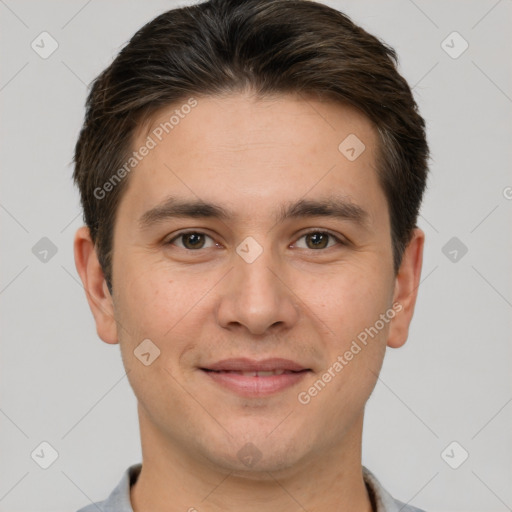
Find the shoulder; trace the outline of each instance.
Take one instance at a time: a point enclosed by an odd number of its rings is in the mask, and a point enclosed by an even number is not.
[[[374,504],[376,512],[426,512],[423,510],[393,498],[389,492],[385,489],[373,473],[364,466],[362,468],[364,481]]]
[[[98,512],[99,509],[102,512],[133,512],[130,500],[130,487],[136,480],[140,472],[142,466],[140,463],[131,466],[124,472],[121,479],[108,498],[100,502],[92,503],[78,510],[77,512]]]
[[[404,512],[426,512],[426,511],[404,503],[398,500],[394,500],[395,503],[397,507],[397,511]]]

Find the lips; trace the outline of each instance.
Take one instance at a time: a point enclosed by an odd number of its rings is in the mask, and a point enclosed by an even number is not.
[[[246,358],[234,358],[220,361],[201,369],[221,372],[255,372],[259,373],[270,372],[297,372],[310,369],[291,360],[280,358],[273,358],[257,361]]]
[[[234,374],[253,377],[268,377],[274,375],[281,375],[287,373],[296,373],[298,372],[288,370],[280,369],[265,371],[246,371],[224,370],[205,370],[208,371],[212,371],[218,373],[225,373]]]
[[[222,360],[207,367],[200,368],[213,382],[242,396],[249,397],[260,397],[277,393],[298,383],[311,369],[288,359],[275,358],[258,361],[245,358]]]

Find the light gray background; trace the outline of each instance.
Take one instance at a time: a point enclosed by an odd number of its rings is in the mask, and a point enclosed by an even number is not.
[[[512,204],[511,145],[512,80],[511,39],[512,4],[510,0],[452,1],[400,0],[384,1],[328,1],[398,50],[402,72],[411,85],[427,123],[432,154],[431,174],[420,221],[427,240],[419,299],[408,343],[400,350],[389,349],[380,379],[367,407],[362,459],[395,497],[434,512],[498,512],[512,509],[511,368],[511,310]],[[73,147],[83,118],[87,86],[141,25],[178,3],[167,1],[26,1],[0,0],[0,35],[1,181],[0,198],[1,248],[0,303],[2,316],[1,401],[0,511],[71,511],[107,496],[127,466],[140,460],[136,404],[122,367],[118,347],[100,342],[73,264],[72,245],[74,232],[81,224],[78,196],[71,183]],[[42,441],[50,442],[60,456],[48,470],[41,469],[30,456]],[[457,470],[449,467],[440,454],[454,440],[469,452],[469,457]],[[48,31],[60,45],[48,59],[42,59],[30,46],[42,31]],[[446,53],[440,43],[455,30],[469,43],[469,48],[455,60]],[[46,236],[59,248],[57,254],[44,264],[32,252],[33,245]],[[469,249],[454,263],[441,250],[455,236]],[[461,41],[447,42],[457,50]]]

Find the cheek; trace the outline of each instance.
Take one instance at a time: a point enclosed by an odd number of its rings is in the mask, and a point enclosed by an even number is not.
[[[378,268],[373,271],[366,265],[364,270],[351,267],[350,271],[333,281],[329,289],[330,297],[324,301],[325,307],[321,310],[322,318],[332,332],[325,340],[326,364],[325,372],[329,370],[336,376],[330,377],[329,390],[322,399],[342,397],[347,407],[357,408],[359,404],[365,402],[375,386],[377,376],[380,371],[386,348],[386,343],[391,317],[386,317],[387,322],[381,320],[381,315],[386,313],[391,305],[391,293],[389,280],[384,280]],[[333,412],[334,417],[338,416],[338,412]]]
[[[158,368],[164,381],[169,379],[169,372],[173,373],[184,355],[192,351],[196,344],[194,340],[200,338],[201,330],[204,320],[201,316],[207,303],[205,296],[214,282],[203,275],[188,275],[169,269],[168,263],[154,262],[146,269],[143,261],[135,261],[124,268],[125,280],[121,284],[116,305],[116,318],[122,327],[118,333],[125,366],[139,368],[140,364],[134,357],[134,351],[144,339],[149,339],[159,349],[159,355],[151,367]]]
[[[318,377],[322,381],[328,380],[326,392],[318,402],[319,407],[323,405],[328,408],[334,403],[340,404],[340,409],[333,410],[330,419],[334,424],[349,411],[358,409],[368,398],[375,386],[377,377],[380,372],[386,349],[386,342],[392,315],[385,315],[390,309],[389,300],[389,293],[384,287],[366,286],[354,281],[352,288],[348,287],[344,292],[338,295],[336,306],[330,307],[330,317],[325,317],[325,322],[334,334],[325,339],[325,367]],[[323,384],[319,381],[317,388],[322,389]],[[383,321],[381,315],[385,316]]]
[[[329,283],[328,288],[322,296],[322,315],[328,325],[332,325],[332,329],[341,339],[346,340],[357,335],[361,331],[375,323],[381,313],[385,313],[391,304],[392,287],[388,279],[383,279],[384,273],[377,269],[373,271],[370,267],[365,265],[364,268],[352,267],[341,272],[338,277],[334,277]]]
[[[145,270],[142,264],[133,263],[133,272],[128,272],[128,267],[124,267],[124,283],[120,286],[116,308],[116,318],[121,327],[119,335],[121,353],[131,386],[140,403],[146,405],[159,403],[162,396],[166,395],[168,404],[161,410],[162,418],[178,405],[178,392],[168,397],[169,389],[174,387],[174,370],[173,363],[183,348],[186,338],[178,336],[184,315],[189,308],[187,297],[176,293],[176,281],[155,268]],[[150,357],[143,358],[148,352]]]
[[[117,310],[121,321],[127,322],[131,331],[137,331],[147,337],[154,336],[159,337],[173,325],[173,320],[180,315],[183,305],[188,302],[189,289],[181,287],[178,294],[176,289],[178,285],[173,274],[162,269],[158,263],[154,263],[148,266],[144,258],[139,259],[135,258],[129,264],[120,258],[120,274],[124,277],[118,280],[119,289]]]

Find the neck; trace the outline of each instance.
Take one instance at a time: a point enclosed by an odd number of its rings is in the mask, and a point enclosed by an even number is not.
[[[215,465],[209,460],[185,451],[180,443],[174,442],[157,429],[139,408],[140,427],[142,443],[143,466],[137,482],[131,487],[130,498],[134,512],[235,512],[259,512],[263,510],[289,512],[306,509],[311,512],[347,512],[356,510],[360,512],[372,512],[372,505],[362,476],[361,455],[361,443],[363,414],[346,433],[342,446],[331,447],[323,453],[314,454],[304,463],[275,471],[235,471]]]

